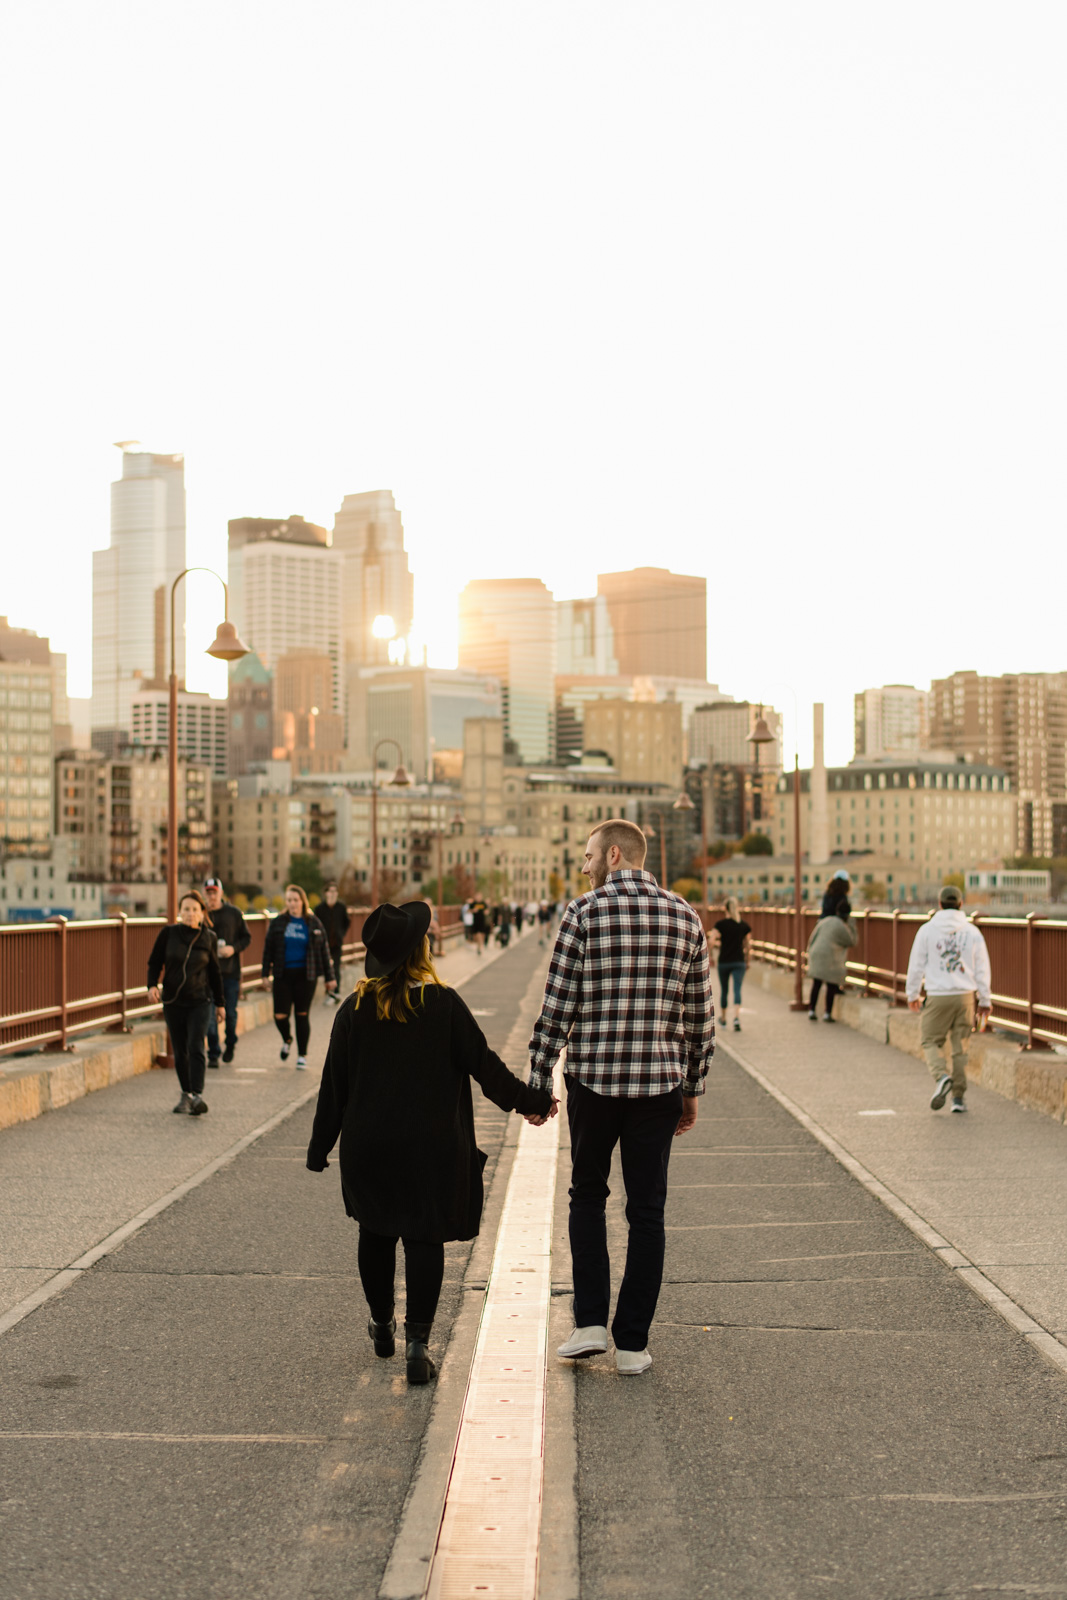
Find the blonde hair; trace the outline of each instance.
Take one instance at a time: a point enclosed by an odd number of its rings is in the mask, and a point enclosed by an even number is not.
[[[740,921],[739,904],[736,897],[730,895],[725,902],[725,908],[727,916],[736,921]]]
[[[393,972],[380,977],[363,977],[357,984],[354,992],[356,1010],[366,995],[371,995],[375,998],[377,1021],[406,1022],[414,1015],[408,991],[417,985],[420,989],[419,1002],[422,1003],[422,991],[427,984],[443,988],[447,986],[438,975],[432,959],[428,937],[424,936],[421,942]]]
[[[311,909],[309,900],[305,891],[301,886],[294,884],[290,884],[285,887],[284,894],[294,893],[301,897],[303,905],[303,911],[302,915],[307,918],[311,913]]]

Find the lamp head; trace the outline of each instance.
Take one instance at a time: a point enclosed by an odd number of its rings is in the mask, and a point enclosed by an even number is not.
[[[775,736],[770,730],[764,717],[760,716],[757,720],[752,733],[747,737],[748,741],[758,745],[775,743]]]
[[[408,786],[413,782],[401,761],[398,765],[392,777],[388,783],[393,786]]]
[[[694,802],[684,790],[673,804],[672,809],[680,811],[691,811],[695,809]]]
[[[206,653],[215,658],[226,661],[236,661],[250,653],[249,648],[240,640],[234,624],[228,620],[222,622],[218,627],[216,637],[212,644],[207,648]]]

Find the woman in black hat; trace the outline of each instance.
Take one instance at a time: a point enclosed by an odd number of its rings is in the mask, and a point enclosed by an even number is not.
[[[359,1223],[358,1269],[371,1314],[369,1331],[377,1356],[395,1354],[394,1280],[396,1240],[403,1239],[407,1293],[405,1331],[408,1383],[423,1384],[436,1374],[426,1348],[443,1278],[445,1241],[472,1239],[478,1234],[483,1200],[482,1169],[486,1158],[476,1145],[470,1079],[474,1077],[487,1097],[504,1110],[542,1118],[555,1113],[555,1104],[548,1092],[530,1089],[494,1054],[464,1001],[438,978],[428,949],[430,908],[422,901],[377,907],[363,927],[367,973],[336,1013],[306,1162],[309,1170],[323,1171],[339,1134],[341,1178],[346,1211]]]

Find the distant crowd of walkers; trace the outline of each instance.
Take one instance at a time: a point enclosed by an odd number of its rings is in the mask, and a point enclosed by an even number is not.
[[[477,1148],[471,1079],[494,1104],[540,1128],[558,1113],[553,1073],[563,1053],[571,1167],[569,1228],[575,1327],[556,1353],[567,1361],[605,1355],[612,1339],[619,1374],[637,1376],[653,1365],[647,1342],[663,1274],[668,1163],[673,1139],[694,1127],[716,1043],[712,963],[719,977],[719,1022],[739,1031],[744,974],[752,958],[753,930],[733,898],[707,934],[695,909],[644,869],[646,837],[636,823],[612,818],[590,833],[583,868],[591,888],[566,906],[555,934],[542,1005],[531,1039],[528,1082],[510,1070],[490,1047],[472,1011],[433,965],[442,937],[430,900],[376,906],[364,924],[365,973],[344,1002],[338,994],[342,949],[351,919],[332,884],[314,913],[302,888],[288,886],[285,909],[267,928],[260,971],[270,981],[283,1062],[296,1042],[298,1070],[308,1066],[310,1009],[319,978],[337,1008],[322,1076],[306,1165],[322,1172],[339,1138],[341,1191],[346,1212],[359,1224],[357,1264],[369,1312],[368,1332],[376,1355],[388,1360],[396,1351],[395,1282],[397,1244],[403,1244],[406,1289],[405,1350],[408,1383],[425,1384],[436,1374],[428,1345],[443,1280],[444,1244],[476,1237],[482,1216],[484,1154]],[[203,1115],[205,1068],[234,1059],[241,953],[251,942],[241,914],[214,878],[181,896],[177,922],[160,931],[148,963],[149,999],[162,1002],[182,1093],[174,1112]],[[935,1081],[931,1109],[966,1110],[965,1038],[991,1007],[989,956],[981,932],[963,915],[961,891],[945,884],[936,914],[916,932],[906,978],[907,1003],[922,1014],[921,1046]],[[857,942],[847,871],[830,878],[807,950],[810,1017],[833,1022],[834,1001],[846,986],[848,952]],[[476,894],[461,909],[464,932],[481,956],[491,936],[502,944],[536,925],[543,947],[560,914],[551,901],[490,903]],[[605,1209],[615,1147],[620,1149],[627,1222],[626,1261],[612,1315]]]

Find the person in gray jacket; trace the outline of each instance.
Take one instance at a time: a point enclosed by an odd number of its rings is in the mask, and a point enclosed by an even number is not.
[[[847,951],[857,943],[857,930],[846,908],[836,914],[824,917],[816,924],[807,948],[808,970],[812,982],[809,1003],[809,1020],[817,1021],[817,1002],[822,986],[826,986],[824,1021],[831,1023],[835,1021],[832,1010],[837,993],[844,989],[847,977]]]
[[[988,1017],[992,1004],[990,957],[982,934],[967,918],[962,909],[962,893],[956,885],[946,883],[939,893],[939,910],[917,931],[910,955],[905,991],[910,1010],[921,1011],[921,1045],[925,1060],[936,1082],[930,1109],[940,1110],[951,1092],[953,1113],[965,1113],[966,1057],[964,1042],[973,1030],[976,1010],[981,1024]],[[943,1048],[948,1039],[951,1051],[951,1072],[947,1071]]]

